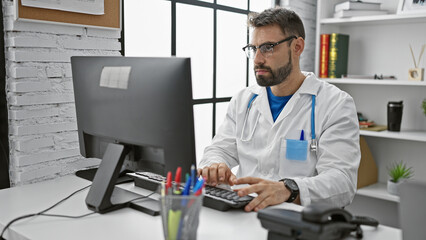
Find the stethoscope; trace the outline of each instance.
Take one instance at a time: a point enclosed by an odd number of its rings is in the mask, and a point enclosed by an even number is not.
[[[315,132],[315,108],[316,96],[312,94],[311,109],[311,138],[312,138],[310,146],[310,151],[316,152],[317,150],[317,144]],[[248,139],[244,139],[243,137],[244,131],[246,127],[246,124],[250,110],[254,101],[258,95],[259,94],[254,94],[250,99],[248,104],[247,109],[245,116],[243,125],[240,139],[243,141],[248,141]],[[256,128],[257,122],[256,120],[256,126],[255,124],[254,129]],[[250,134],[253,135],[253,132]]]

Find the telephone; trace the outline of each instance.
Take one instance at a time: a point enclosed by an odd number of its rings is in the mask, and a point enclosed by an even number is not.
[[[354,216],[346,210],[321,203],[316,203],[305,207],[302,212],[299,212],[291,210],[272,208],[263,209],[258,212],[258,217],[260,220],[263,227],[269,230],[268,236],[268,240],[273,240],[284,239],[288,240],[293,239],[326,240],[341,239],[355,232],[357,238],[362,238],[362,230],[359,225],[378,226],[378,221],[369,217]]]

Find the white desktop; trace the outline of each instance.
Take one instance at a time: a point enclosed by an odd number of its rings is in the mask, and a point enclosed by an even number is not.
[[[29,239],[40,240],[59,239],[63,240],[74,239],[164,239],[160,216],[153,216],[128,208],[118,210],[104,214],[95,214],[79,219],[39,216],[26,219],[16,222],[7,230],[5,235],[6,239]],[[39,183],[6,189],[0,191],[0,231],[11,220],[19,216],[44,210],[78,189],[91,184],[91,182],[72,175],[53,180]],[[262,227],[256,212],[245,212],[241,210],[234,210],[223,212],[203,207],[200,216],[200,223],[197,235],[198,239],[233,239],[256,240],[267,239],[268,231]],[[48,212],[52,214],[72,215],[77,216],[92,212],[87,207],[85,201],[88,189],[78,193]],[[364,239],[384,239],[393,240],[402,239],[401,230],[380,225],[376,228],[372,227],[362,227],[364,234]],[[121,184],[120,187],[145,195],[152,192],[136,187],[133,183]],[[293,204],[284,203],[276,207],[291,209],[301,211],[303,207]]]

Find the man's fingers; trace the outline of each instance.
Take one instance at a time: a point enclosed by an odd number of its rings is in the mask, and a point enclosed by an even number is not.
[[[257,185],[253,185],[239,189],[237,192],[240,197],[245,196],[251,193],[258,193],[264,189],[264,186],[259,184],[255,184]]]
[[[267,197],[256,206],[255,206],[253,210],[257,212],[262,209],[266,208],[266,207],[274,204],[272,204],[272,200],[271,196],[269,196]]]
[[[206,167],[204,168],[203,168],[200,175],[205,179],[206,179],[207,183],[209,180],[209,169],[210,168]]]
[[[230,171],[230,175],[228,179],[228,184],[232,186],[236,184],[237,184],[237,179],[235,175]]]
[[[218,181],[217,175],[218,169],[218,164],[212,164],[209,168],[209,179],[208,183],[213,186],[217,186],[216,185]]]
[[[221,183],[225,183],[226,179],[227,179],[227,175],[229,175],[230,170],[226,164],[224,163],[220,163],[218,167],[218,182]]]
[[[237,179],[238,184],[256,184],[262,181],[264,179],[252,177],[244,177],[242,178]]]
[[[251,211],[257,207],[258,205],[262,203],[267,196],[266,194],[259,194],[258,196],[254,198],[251,202],[246,205],[244,209],[246,211]]]
[[[208,184],[212,186],[216,186],[218,184],[224,184],[235,185],[237,181],[237,179],[230,169],[226,164],[227,163],[216,163],[202,169],[197,169],[199,175],[206,179],[206,184]]]

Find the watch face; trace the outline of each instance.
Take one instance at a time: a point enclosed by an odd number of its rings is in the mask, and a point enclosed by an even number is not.
[[[290,189],[295,190],[297,191],[298,189],[298,187],[296,183],[292,180],[287,179],[285,182],[285,183]]]

